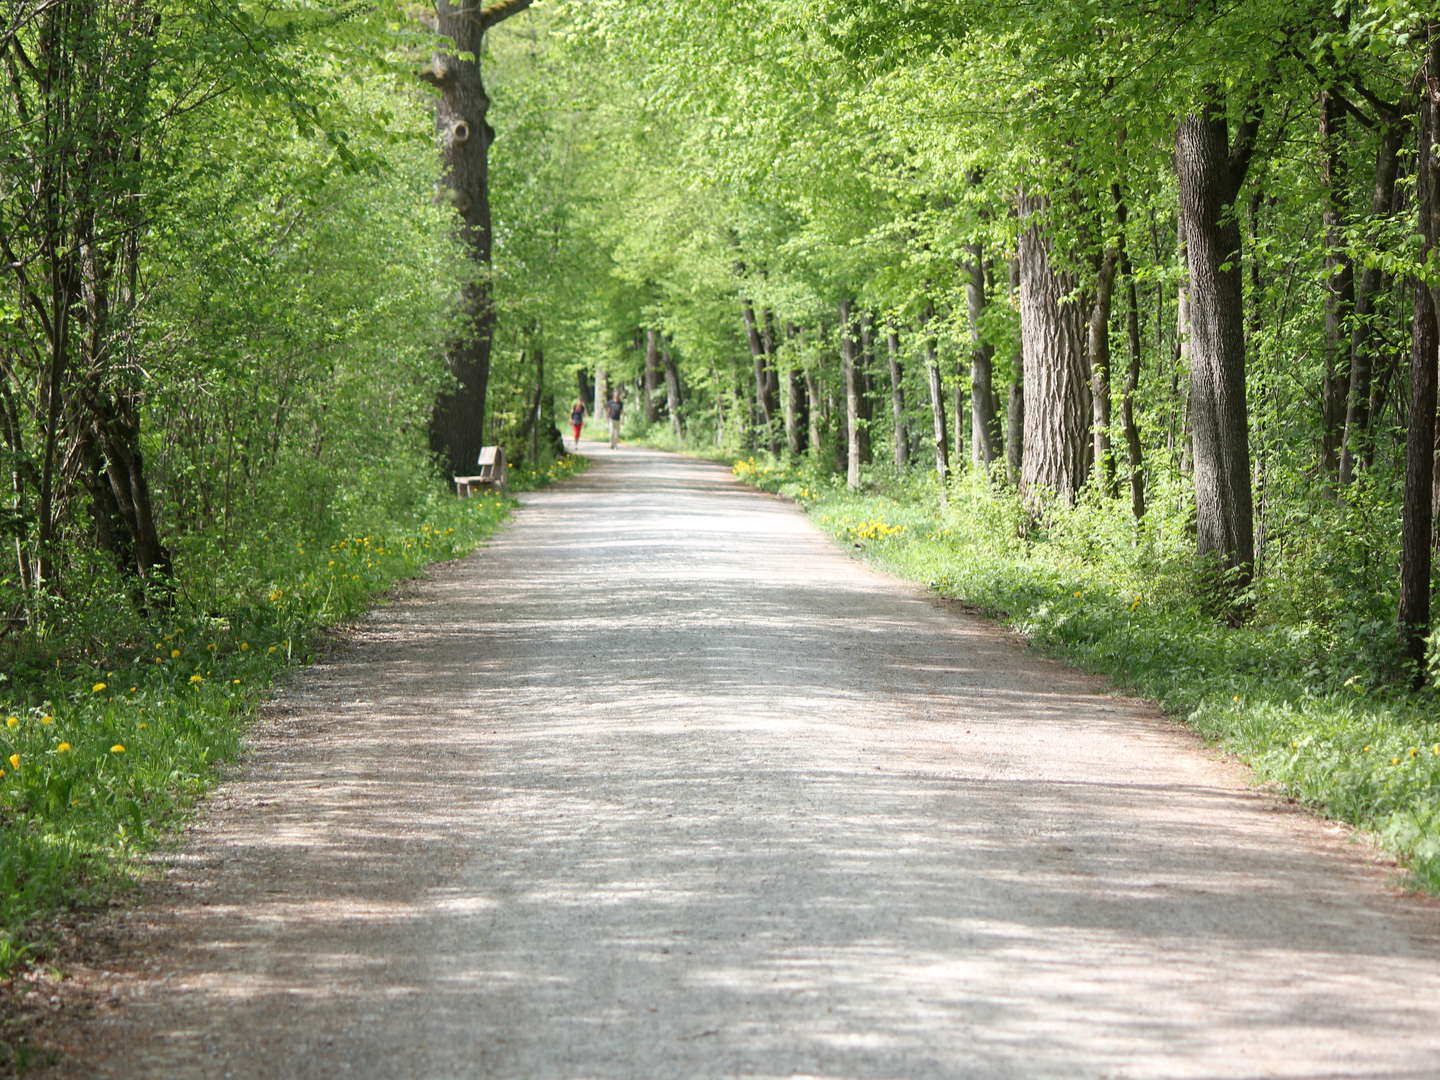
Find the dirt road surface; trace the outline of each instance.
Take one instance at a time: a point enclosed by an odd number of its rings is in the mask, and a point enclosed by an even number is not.
[[[94,1008],[68,1010],[53,1036],[69,1056],[59,1076],[107,1078],[695,1078],[1187,1077],[1428,1078],[1440,1077],[1440,908],[1392,888],[1389,871],[1338,830],[1247,789],[1244,776],[1140,704],[1107,695],[1096,681],[1024,653],[1003,633],[853,563],[784,502],[738,488],[722,468],[596,443],[594,469],[566,486],[532,496],[496,541],[371,616],[322,663],[293,677],[257,733],[253,752],[140,907],[108,916],[94,931],[115,949],[82,978]]]

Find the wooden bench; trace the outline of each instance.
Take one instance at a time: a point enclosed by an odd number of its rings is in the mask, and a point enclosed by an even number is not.
[[[482,447],[478,460],[479,472],[472,476],[455,476],[454,480],[458,497],[469,497],[478,493],[487,488],[497,490],[503,493],[506,489],[506,462],[503,450],[497,446]]]

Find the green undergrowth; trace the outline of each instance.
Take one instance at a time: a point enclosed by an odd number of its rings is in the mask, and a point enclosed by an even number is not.
[[[1380,594],[1340,604],[1308,563],[1275,566],[1270,581],[1248,598],[1253,610],[1243,626],[1232,626],[1199,604],[1205,570],[1189,553],[1190,535],[1182,512],[1166,513],[1163,504],[1182,505],[1178,492],[1155,492],[1157,508],[1140,527],[1115,500],[1054,512],[1034,527],[1013,493],[997,492],[970,478],[956,483],[942,511],[933,481],[891,482],[883,492],[850,493],[839,478],[749,457],[733,463],[735,474],[749,484],[793,498],[825,529],[877,565],[1011,625],[1043,650],[1111,678],[1121,688],[1145,696],[1251,766],[1260,781],[1321,812],[1369,831],[1410,870],[1419,886],[1440,893],[1440,696],[1432,689],[1408,692],[1396,675],[1392,598]]]
[[[176,544],[178,596],[163,618],[139,617],[118,587],[112,597],[92,597],[83,608],[54,613],[67,632],[8,645],[0,694],[0,975],[44,954],[48,922],[62,910],[102,898],[134,878],[142,854],[165,842],[194,801],[217,780],[217,766],[238,757],[245,729],[278,674],[311,658],[322,631],[360,615],[397,583],[436,563],[472,550],[508,516],[512,501],[495,493],[461,501],[439,487],[400,512],[367,510],[363,497],[327,518],[350,525],[323,534],[273,527],[247,540],[197,537]],[[583,468],[583,459],[563,457],[558,463],[510,477],[513,489],[540,487]]]

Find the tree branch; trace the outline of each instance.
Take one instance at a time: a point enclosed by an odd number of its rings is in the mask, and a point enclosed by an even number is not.
[[[487,30],[509,17],[531,6],[534,0],[499,0],[481,9],[479,16],[482,32]]]

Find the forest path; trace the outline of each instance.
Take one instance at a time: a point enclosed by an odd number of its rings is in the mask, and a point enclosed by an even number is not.
[[[88,1019],[72,1011],[53,1034],[70,1055],[61,1075],[119,1078],[323,1078],[1061,1077],[1435,1077],[1440,1070],[1440,908],[1389,889],[1384,871],[1334,829],[1246,789],[1243,776],[1141,704],[1103,694],[1097,682],[1022,651],[1005,634],[850,561],[788,504],[738,487],[724,469],[663,454],[587,444],[595,466],[572,483],[533,496],[490,545],[372,614],[341,648],[292,679],[257,732],[253,757],[220,794],[142,906],[101,920],[115,953],[80,980],[96,1003]]]

